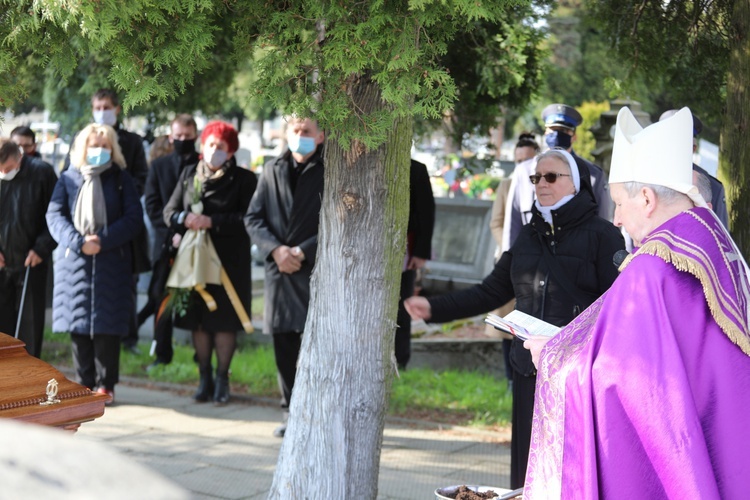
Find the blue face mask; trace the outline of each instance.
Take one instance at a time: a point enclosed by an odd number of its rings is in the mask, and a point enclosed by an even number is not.
[[[292,152],[300,154],[303,156],[305,156],[315,151],[317,146],[314,138],[304,136],[300,136],[296,135],[291,135],[288,139],[288,144],[289,148]]]
[[[572,137],[566,133],[561,131],[553,131],[545,135],[544,139],[549,148],[553,148],[558,147],[567,150],[571,148],[572,142]]]
[[[92,147],[87,149],[87,156],[86,160],[88,165],[95,166],[100,166],[105,164],[109,162],[111,158],[111,151],[108,149],[97,147]]]

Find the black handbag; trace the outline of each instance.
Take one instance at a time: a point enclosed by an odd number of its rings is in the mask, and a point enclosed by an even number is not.
[[[131,248],[132,268],[133,274],[138,274],[150,271],[152,268],[149,255],[149,242],[148,233],[144,224],[142,222],[140,232],[130,241]]]
[[[152,268],[149,253],[149,241],[148,232],[142,219],[141,218],[140,229],[130,242],[131,252],[131,268],[133,274],[138,274],[150,271]],[[118,187],[121,199],[121,209],[124,205],[121,170],[117,168],[118,178]]]

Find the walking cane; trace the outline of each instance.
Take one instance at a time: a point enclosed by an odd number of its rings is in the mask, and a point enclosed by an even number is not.
[[[15,338],[17,339],[19,335],[24,305],[29,276],[29,274],[31,267],[27,266],[26,268],[20,304],[15,334]]]

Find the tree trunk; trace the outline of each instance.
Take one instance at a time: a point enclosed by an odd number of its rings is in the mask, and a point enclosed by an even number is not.
[[[400,120],[393,128],[385,145],[369,152],[358,142],[345,149],[328,130],[325,155],[325,191],[322,205],[317,262],[312,279],[311,299],[291,403],[289,424],[283,441],[269,499],[306,498],[353,498],[376,499],[384,419],[395,365],[394,348],[395,319],[405,250],[409,187],[409,157],[412,134],[411,120]],[[385,109],[376,85],[363,78],[351,78],[349,85],[352,105],[364,115]]]
[[[750,256],[750,220],[747,216],[750,211],[750,146],[746,140],[750,131],[750,95],[747,90],[750,83],[750,11],[750,0],[736,0],[734,7],[734,14],[731,20],[730,64],[727,79],[727,104],[721,138],[720,170],[722,177],[726,180],[727,202],[730,209],[730,225],[733,237],[747,261]]]

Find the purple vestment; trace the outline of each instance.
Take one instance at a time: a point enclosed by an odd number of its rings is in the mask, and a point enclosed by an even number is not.
[[[671,219],[647,236],[642,247],[623,264],[621,273],[609,291],[560,332],[542,351],[538,373],[531,447],[524,498],[672,498],[731,499],[750,498],[750,426],[746,417],[750,407],[750,335],[748,327],[748,277],[745,265],[719,221],[706,209],[694,208]]]

